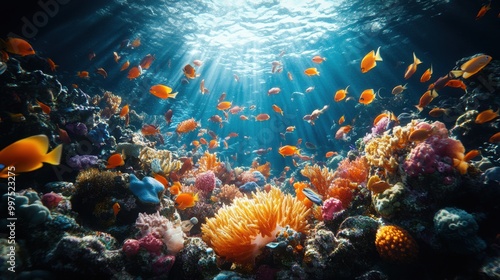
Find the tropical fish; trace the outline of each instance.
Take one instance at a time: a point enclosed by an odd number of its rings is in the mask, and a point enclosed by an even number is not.
[[[203,65],[203,61],[196,59],[194,61],[193,59],[193,64],[198,67],[201,67]]]
[[[236,82],[239,82],[240,79],[238,75],[237,74],[233,74],[233,78],[234,78]]]
[[[366,105],[372,103],[376,96],[373,89],[365,89],[361,94],[359,99],[359,103]]]
[[[312,60],[314,63],[318,63],[319,64],[327,60],[326,59],[325,57],[318,56],[320,55],[317,55],[313,57]]]
[[[119,116],[121,117],[125,117],[128,113],[129,115],[129,106],[128,104],[124,106],[123,106],[121,110]]]
[[[393,88],[392,90],[392,94],[395,95],[402,93],[403,91],[407,89],[407,83],[403,85],[398,85]]]
[[[281,93],[279,92],[282,90],[278,87],[274,87],[268,90],[268,95],[275,94]]]
[[[96,53],[94,51],[90,51],[87,56],[89,60],[90,61],[94,59],[96,57]]]
[[[328,158],[332,157],[333,156],[338,154],[337,152],[333,151],[328,151],[327,153],[326,151],[325,157]]]
[[[194,118],[190,118],[181,122],[177,125],[176,132],[177,134],[181,134],[190,132],[194,130],[201,125],[197,122],[196,122]]]
[[[187,208],[193,207],[199,199],[198,194],[197,192],[196,194],[190,193],[181,193],[176,196],[175,200],[175,204],[176,208],[180,210],[184,210]]]
[[[141,129],[141,133],[146,136],[151,135],[155,135],[160,133],[160,131],[157,126],[150,124],[144,124]]]
[[[290,81],[293,81],[293,77],[291,73],[292,72],[287,72],[287,76]]]
[[[422,74],[420,78],[420,82],[422,82],[422,83],[426,82],[430,79],[433,72],[432,63],[430,67],[431,68],[429,68]]]
[[[169,188],[169,185],[167,179],[163,176],[159,174],[154,174],[153,178],[160,182],[164,187],[165,189]]]
[[[115,62],[118,63],[118,61],[119,61],[121,57],[119,56],[117,52],[113,52],[113,57]]]
[[[17,174],[32,171],[41,168],[45,162],[54,165],[59,165],[62,152],[62,144],[59,145],[50,152],[48,154],[47,152],[49,148],[49,138],[45,135],[41,134],[28,137],[17,141],[11,144],[0,151],[0,163],[4,166],[0,173],[0,178],[7,178],[11,176],[11,173]]]
[[[465,84],[462,80],[458,79],[450,79],[450,80],[446,82],[445,86],[456,88],[460,88],[467,92],[467,88]]]
[[[296,127],[294,126],[288,126],[286,129],[286,133],[290,133],[294,131],[295,131]]]
[[[57,65],[56,65],[54,61],[50,58],[48,58],[46,59],[48,64],[49,64],[50,70],[53,72],[55,72],[57,67],[59,66]]]
[[[51,108],[47,105],[37,100],[36,101],[36,102],[40,107],[43,113],[48,114],[50,114],[51,110]]]
[[[391,121],[396,121],[394,122],[399,123],[399,121],[397,117],[390,111],[387,111],[387,110],[376,116],[373,122],[373,126],[376,126],[383,118],[387,118]]]
[[[117,202],[115,202],[112,207],[115,218],[119,212],[121,208],[120,204]]]
[[[65,144],[70,144],[71,142],[71,140],[66,130],[59,128],[59,126],[57,126],[58,130],[59,140]]]
[[[499,108],[495,113],[492,109],[488,109],[481,112],[476,116],[475,123],[478,124],[482,124],[493,120],[499,116]]]
[[[240,115],[239,117],[240,119],[246,121],[244,120],[248,120],[248,117],[244,115]]]
[[[352,130],[352,126],[350,125],[345,125],[347,126],[343,126],[338,129],[335,135],[335,139],[344,139],[347,134],[348,133]]]
[[[155,96],[162,99],[172,98],[176,98],[178,92],[172,93],[172,88],[168,87],[168,86],[160,84],[159,84],[152,86],[150,89],[150,93]]]
[[[482,5],[480,9],[476,15],[475,19],[477,20],[483,17],[486,13],[488,11],[491,9],[491,4],[491,0],[490,1],[488,4],[486,4]]]
[[[172,121],[171,118],[172,120],[173,113],[172,109],[169,109],[165,114],[164,116],[166,121],[169,126]]]
[[[133,48],[136,48],[140,46],[141,44],[141,39],[139,38],[134,39],[132,42],[131,42],[129,46]]]
[[[341,89],[337,90],[334,96],[334,101],[338,102],[341,101],[346,98],[346,96],[348,93],[348,87],[351,85],[348,85],[345,89]]]
[[[263,113],[261,114],[257,114],[259,115],[255,116],[255,120],[258,121],[266,121],[270,119],[270,116],[267,114]]]
[[[89,79],[87,78],[89,78],[89,72],[87,71],[78,71],[76,75],[81,78]]]
[[[195,79],[197,77],[195,68],[189,64],[188,64],[184,66],[183,71],[185,76],[189,79]]]
[[[284,112],[283,114],[283,111],[278,105],[274,104],[273,103],[272,108],[276,113],[277,113],[281,114],[283,117]]]
[[[128,73],[127,78],[130,80],[132,80],[142,75],[142,69],[140,65],[139,66],[135,66],[130,69]]]
[[[128,59],[127,61],[123,63],[120,69],[120,71],[123,71],[127,69],[130,65],[130,61]]]
[[[200,83],[200,90],[201,94],[204,94],[209,92],[210,91],[206,88],[205,87],[205,82],[203,78]]]
[[[378,47],[376,52],[373,50],[364,56],[361,62],[361,71],[362,73],[366,73],[372,69],[377,65],[376,62],[377,61],[383,61],[382,57],[380,55],[380,47]]]
[[[427,90],[421,97],[419,101],[419,104],[414,106],[420,111],[422,111],[424,107],[426,107],[432,100],[438,96],[438,94],[436,90],[432,89],[431,90]]]
[[[181,193],[182,187],[181,183],[178,181],[174,181],[172,185],[169,189],[169,190],[172,195],[177,195]]]
[[[433,117],[439,117],[443,115],[443,114],[447,115],[449,114],[451,110],[450,109],[446,109],[437,107],[435,108],[434,108],[429,111],[429,115]]]
[[[499,143],[500,141],[500,132],[498,132],[496,133],[489,138],[489,142],[492,143]]]
[[[454,77],[462,76],[462,78],[466,79],[480,71],[483,68],[492,60],[492,57],[488,55],[483,54],[474,57],[470,59],[466,62],[464,63],[460,66],[460,70],[454,72],[454,74],[459,74]]]
[[[105,78],[107,78],[108,75],[104,68],[99,68],[96,70],[96,74],[97,73],[101,75]]]
[[[463,161],[468,162],[474,158],[480,155],[482,153],[478,150],[476,149],[472,149],[474,150],[471,150],[464,155]]]
[[[219,103],[218,103],[216,107],[219,110],[227,110],[232,107],[232,102],[230,101],[223,101]]]
[[[291,145],[287,145],[280,147],[278,151],[283,157],[287,156],[291,156],[295,155],[295,154],[300,156],[300,150],[298,147]]]
[[[106,168],[110,169],[115,168],[119,166],[123,166],[125,163],[122,154],[118,153],[115,153],[108,158]]]
[[[21,56],[33,55],[36,53],[35,52],[32,46],[25,40],[20,38],[8,37],[6,41],[0,39],[0,49],[4,49],[6,51],[12,54],[20,55]]]
[[[302,189],[303,194],[311,201],[316,204],[322,206],[320,205],[324,205],[323,204],[321,196],[309,188],[306,188],[308,187]]]
[[[307,93],[313,92],[312,91],[316,88],[313,86],[309,87],[304,91]]]
[[[139,65],[140,65],[142,69],[149,69],[151,65],[155,59],[155,56],[150,54],[148,54],[140,61]]]
[[[408,141],[413,142],[418,142],[423,141],[429,137],[432,134],[433,130],[434,129],[428,129],[420,128],[422,129],[417,129],[411,132],[409,136],[408,137]]]
[[[413,53],[413,63],[409,64],[404,74],[404,78],[407,79],[408,79],[415,73],[417,69],[417,65],[421,64],[422,62],[421,60],[417,58],[414,52]]]
[[[345,116],[343,115],[339,118],[338,123],[340,125],[342,125],[345,121]]]
[[[327,105],[323,105],[325,106],[321,109],[315,109],[311,114],[307,115],[304,116],[303,119],[304,120],[308,122],[312,125],[315,125],[315,121],[320,115],[324,113],[324,111],[328,109],[330,107]]]
[[[317,68],[306,68],[308,69],[304,70],[304,73],[308,76],[318,75],[319,77],[320,72],[318,72]]]

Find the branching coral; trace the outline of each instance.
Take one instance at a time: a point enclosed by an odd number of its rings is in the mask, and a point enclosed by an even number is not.
[[[337,169],[334,174],[335,178],[336,177],[347,179],[351,181],[351,182],[362,183],[366,181],[368,176],[369,170],[369,166],[367,161],[365,157],[360,156],[353,160],[346,158],[340,162]]]
[[[207,219],[205,224],[202,225],[203,240],[220,256],[230,261],[242,264],[249,264],[253,263],[255,258],[266,244],[276,239],[276,235],[280,230],[288,225],[296,231],[304,233],[308,231],[309,227],[306,219],[309,214],[310,210],[295,198],[291,195],[285,195],[278,188],[272,187],[269,192],[264,192],[258,191],[252,194],[252,198],[243,197],[235,199],[230,206],[225,205],[219,210],[214,218]]]
[[[139,158],[141,162],[142,168],[148,170],[157,169],[153,167],[155,163],[159,164],[159,171],[163,172],[163,174],[168,176],[171,172],[179,170],[182,166],[182,162],[178,160],[173,159],[173,153],[167,150],[157,150],[148,147],[144,147],[139,154]]]
[[[351,182],[347,179],[341,178],[335,178],[330,185],[327,193],[326,198],[331,198],[331,197],[339,199],[342,203],[343,208],[346,209],[350,204],[353,198],[353,191],[357,186],[357,184]]]
[[[108,118],[115,114],[119,112],[119,107],[121,103],[122,100],[120,96],[116,95],[109,91],[106,91],[103,95],[102,97],[101,97],[97,95],[93,97],[92,102],[94,105],[99,106],[102,110],[100,115],[104,118]]]
[[[321,168],[319,165],[315,164],[312,166],[308,165],[301,170],[301,174],[308,178],[313,186],[315,187],[318,193],[322,196],[326,197],[328,193],[328,189],[334,177],[334,173],[330,169],[326,167]]]
[[[208,171],[212,171],[217,174],[221,168],[222,168],[221,163],[218,159],[215,153],[211,154],[210,152],[206,151],[203,155],[198,161],[199,168],[198,170],[200,173]]]
[[[243,197],[243,193],[239,191],[239,189],[233,184],[227,185],[229,184],[226,184],[221,187],[220,191],[217,196],[218,201],[219,201],[224,204],[228,205],[232,203],[235,198]]]

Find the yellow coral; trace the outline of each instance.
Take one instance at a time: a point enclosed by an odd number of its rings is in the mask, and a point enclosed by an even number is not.
[[[201,226],[203,240],[220,256],[229,261],[241,264],[252,264],[262,248],[268,243],[274,240],[278,231],[288,225],[296,231],[304,233],[308,231],[309,227],[307,220],[310,210],[294,197],[289,194],[285,195],[278,188],[272,187],[269,192],[264,192],[258,191],[252,194],[252,198],[243,197],[241,198],[236,198],[230,206],[225,205],[218,211],[215,217],[207,219],[205,224]]]
[[[218,159],[215,153],[211,154],[210,152],[206,151],[203,155],[198,161],[199,167],[197,172],[202,173],[208,171],[212,171],[217,174],[218,172],[219,174],[219,170],[221,167],[221,163]]]
[[[143,169],[151,169],[153,160],[157,159],[162,172],[168,176],[172,171],[176,171],[180,169],[182,165],[182,162],[178,160],[174,160],[171,152],[167,150],[156,150],[152,148],[148,147],[144,147],[141,151],[139,157]],[[158,172],[157,170],[153,170],[153,172]]]
[[[308,178],[313,186],[315,187],[318,193],[322,196],[326,197],[328,192],[329,187],[334,178],[334,174],[331,170],[326,167],[321,168],[319,165],[315,164],[312,166],[308,165],[301,170],[301,174]]]
[[[389,261],[395,262],[406,263],[415,260],[418,254],[418,247],[416,242],[413,238],[407,231],[400,227],[393,225],[385,225],[387,226],[382,226],[377,230],[376,237],[375,245],[378,252],[381,257]]]

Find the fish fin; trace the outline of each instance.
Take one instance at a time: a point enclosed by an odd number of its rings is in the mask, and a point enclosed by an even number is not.
[[[61,144],[60,144],[49,153],[45,155],[43,162],[45,162],[54,165],[58,165],[60,164],[60,160],[61,158],[63,145]]]
[[[383,61],[382,57],[380,55],[380,45],[377,49],[376,53],[375,54],[375,61]]]
[[[434,98],[438,97],[439,95],[437,91],[433,89],[431,91],[431,96]]]
[[[464,79],[466,79],[475,74],[476,73],[463,72],[462,77]]]
[[[415,105],[415,106],[419,111],[420,113],[423,109],[423,107],[418,106],[420,105]]]
[[[452,78],[454,79],[457,78],[461,77],[465,72],[462,70],[453,70],[451,71],[450,71],[448,75]]]
[[[168,94],[168,97],[171,98],[176,98],[176,97],[178,93],[179,92],[174,92],[176,93],[172,93]]]
[[[422,63],[422,61],[418,58],[417,57],[413,51],[414,66],[415,65],[417,65]]]

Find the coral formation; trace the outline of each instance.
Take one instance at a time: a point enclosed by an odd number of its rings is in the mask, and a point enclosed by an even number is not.
[[[157,173],[161,171],[163,175],[167,175],[168,176],[171,172],[179,170],[182,166],[182,162],[174,158],[173,153],[167,150],[158,150],[148,147],[143,147],[139,155],[139,158],[143,169],[153,171],[155,163],[158,165],[160,170],[157,170]]]
[[[156,204],[160,203],[159,195],[161,195],[165,189],[162,183],[152,177],[146,176],[140,181],[134,174],[129,174],[129,188],[134,195],[143,203],[149,203]]]
[[[395,225],[383,225],[377,230],[375,243],[378,253],[384,259],[393,262],[407,263],[410,262],[415,261],[418,255],[418,245],[411,235],[404,229]]]

